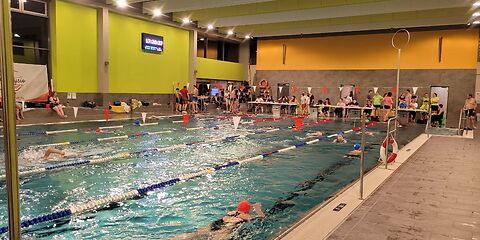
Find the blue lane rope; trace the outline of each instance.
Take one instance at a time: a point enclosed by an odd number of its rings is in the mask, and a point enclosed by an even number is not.
[[[212,168],[208,168],[199,172],[189,174],[179,177],[133,190],[126,193],[118,194],[100,200],[96,200],[81,204],[75,204],[69,208],[23,221],[21,223],[21,228],[26,228],[30,226],[63,218],[68,217],[74,214],[78,214],[92,210],[102,205],[112,202],[117,202],[124,201],[131,198],[145,195],[149,192],[164,188],[175,184],[181,182],[227,168],[243,164],[255,160],[265,158],[272,155],[308,145],[318,142],[325,138],[321,137],[307,142],[305,142],[281,149],[264,153],[262,154],[239,161],[229,162],[225,164],[216,166]],[[8,227],[0,227],[0,234],[8,233]],[[326,137],[329,138],[336,136],[338,134],[333,134]],[[346,133],[353,132],[359,130],[350,130],[344,132]],[[371,123],[365,127],[372,127],[375,123]]]

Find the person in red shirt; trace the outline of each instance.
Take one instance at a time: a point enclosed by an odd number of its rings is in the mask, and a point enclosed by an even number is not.
[[[393,103],[394,102],[392,97],[392,93],[390,92],[388,92],[386,96],[383,99],[383,103],[385,111],[384,121],[387,121],[389,117],[389,115],[392,109]]]
[[[181,90],[180,91],[182,103],[181,102],[182,106],[182,111],[186,111],[187,110],[188,100],[188,91],[186,86],[183,86],[183,89]]]

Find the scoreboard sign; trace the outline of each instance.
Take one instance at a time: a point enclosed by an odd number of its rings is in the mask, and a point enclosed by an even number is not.
[[[155,53],[159,53],[163,52],[164,47],[164,43],[163,38],[162,36],[152,35],[153,34],[142,33],[142,50],[146,52]]]

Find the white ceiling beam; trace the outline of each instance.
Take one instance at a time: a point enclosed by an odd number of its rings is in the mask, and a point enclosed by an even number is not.
[[[385,29],[398,28],[426,27],[435,26],[442,26],[449,25],[466,24],[468,20],[468,17],[453,17],[451,18],[427,19],[420,19],[404,20],[374,23],[358,24],[336,25],[330,26],[326,26],[310,28],[302,28],[274,30],[268,30],[257,32],[255,32],[254,37],[261,37],[282,36],[308,34],[333,33],[339,32],[362,31]]]
[[[197,10],[202,9],[223,7],[239,5],[274,1],[272,0],[158,0],[144,3],[144,9],[148,9],[161,8],[163,12],[168,13],[172,12],[189,11]]]
[[[414,11],[419,11],[435,9],[443,9],[459,7],[471,6],[471,2],[463,0],[391,0],[391,1],[372,3],[361,4],[332,7],[309,9],[293,11],[281,12],[243,16],[228,17],[208,20],[209,21],[214,21],[216,27],[229,27],[249,25],[264,24],[295,21],[313,20],[367,15]],[[199,24],[204,25],[209,24],[209,22],[202,22]]]

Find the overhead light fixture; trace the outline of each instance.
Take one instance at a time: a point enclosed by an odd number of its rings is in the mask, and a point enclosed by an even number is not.
[[[480,24],[480,21],[478,20],[477,20],[472,23],[476,25]]]
[[[204,38],[200,38],[200,41],[204,41]]]
[[[246,35],[245,38],[246,39],[250,39],[251,38],[250,35]]]
[[[158,17],[162,15],[162,11],[159,9],[154,9],[153,11],[153,15],[154,17]]]
[[[231,30],[230,29],[227,33],[227,35],[233,35],[235,33]]]
[[[124,8],[128,6],[128,4],[126,0],[116,0],[115,2],[117,6],[117,7]]]
[[[190,23],[190,19],[188,17],[184,17],[186,18],[182,18],[184,19],[182,20],[184,24],[186,24]]]
[[[213,30],[214,28],[215,27],[211,24],[207,26],[208,31],[209,30]]]
[[[474,17],[479,17],[480,16],[480,12],[476,12],[471,15]]]
[[[16,33],[15,32],[14,37],[18,38],[22,37],[18,34]]]
[[[476,1],[478,2],[473,3],[474,8],[475,7],[479,7],[480,5],[480,1]]]

